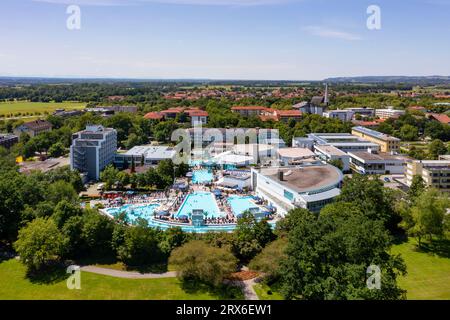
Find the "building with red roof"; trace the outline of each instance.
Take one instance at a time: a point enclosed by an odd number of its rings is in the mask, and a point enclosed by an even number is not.
[[[443,124],[450,124],[450,118],[449,116],[445,114],[429,113],[428,115],[427,113],[427,118],[431,120],[437,121]]]
[[[231,111],[239,114],[244,117],[256,116],[260,116],[261,114],[267,110],[267,108],[263,106],[236,106],[231,108]]]
[[[147,113],[144,117],[145,119],[152,120],[162,120],[164,117],[164,115],[159,112],[151,112]]]

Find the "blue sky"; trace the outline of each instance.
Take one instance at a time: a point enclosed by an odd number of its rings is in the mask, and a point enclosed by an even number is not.
[[[1,0],[0,5],[0,76],[114,77],[121,78],[183,78],[316,80],[334,76],[384,75],[450,75],[450,0],[57,0]],[[81,30],[66,29],[66,9],[69,4],[78,4],[81,9]],[[373,3],[381,8],[382,30],[367,30],[367,7]]]

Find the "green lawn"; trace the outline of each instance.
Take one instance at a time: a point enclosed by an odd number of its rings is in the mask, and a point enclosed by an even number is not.
[[[263,283],[258,283],[253,286],[256,293],[261,300],[283,300],[283,298],[281,294],[277,292],[271,290],[274,290],[267,285]]]
[[[21,116],[26,116],[26,113],[33,115],[37,112],[40,112],[43,116],[45,112],[51,113],[58,109],[67,109],[65,110],[83,109],[86,105],[86,103],[72,102],[65,102],[59,103],[51,102],[47,103],[35,102],[19,101],[14,102],[0,102],[0,115],[4,115],[9,118],[11,114],[15,117],[19,115],[17,114],[21,112]]]
[[[411,239],[407,242],[393,246],[392,253],[401,254],[407,266],[408,275],[399,279],[399,283],[400,287],[407,290],[407,299],[450,299],[450,253],[448,243],[444,248],[440,255],[417,250],[415,240]]]
[[[127,299],[144,300],[142,299],[155,300],[179,300],[218,299],[223,297],[212,294],[206,290],[183,290],[180,283],[176,278],[135,280],[133,279],[123,279],[83,272],[81,274],[81,290],[68,290],[66,284],[66,274],[61,274],[54,280],[31,280],[25,276],[26,268],[18,261],[14,259],[0,262],[0,299],[62,299],[66,300],[75,299],[89,300],[90,299]]]

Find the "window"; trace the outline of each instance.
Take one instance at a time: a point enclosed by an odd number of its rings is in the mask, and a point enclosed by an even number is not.
[[[291,201],[293,201],[294,197],[294,195],[290,192],[286,190],[284,190],[284,197]]]

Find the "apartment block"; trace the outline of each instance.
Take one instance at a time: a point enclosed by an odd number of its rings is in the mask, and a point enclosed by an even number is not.
[[[86,173],[89,179],[96,180],[100,179],[100,172],[109,164],[113,163],[117,149],[117,130],[110,128],[105,128],[100,125],[88,125],[85,130],[73,134],[72,139],[72,144],[70,148],[70,164],[72,170],[77,170],[81,173]]]
[[[411,186],[414,176],[417,175],[421,176],[427,186],[434,188],[446,193],[450,192],[450,160],[434,160],[420,161],[410,161],[407,163],[406,178],[406,182],[408,186]]]

